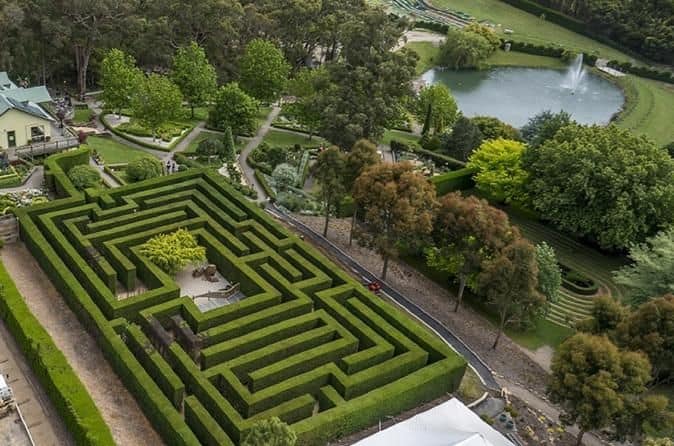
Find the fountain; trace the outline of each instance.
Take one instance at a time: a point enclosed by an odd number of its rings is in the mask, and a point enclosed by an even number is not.
[[[562,87],[571,91],[574,95],[578,88],[585,77],[586,73],[585,69],[583,65],[583,54],[581,53],[577,55],[569,69],[562,84]],[[584,88],[584,84],[582,87]]]

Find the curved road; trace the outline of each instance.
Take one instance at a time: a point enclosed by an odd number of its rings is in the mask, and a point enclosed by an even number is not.
[[[495,378],[491,370],[482,359],[457,336],[453,332],[422,309],[405,296],[380,279],[362,266],[342,250],[301,222],[280,210],[275,204],[269,204],[266,209],[270,214],[292,226],[307,238],[330,252],[338,260],[367,282],[376,281],[382,283],[382,291],[395,302],[417,318],[444,340],[459,354],[463,356],[482,381],[484,385],[493,390],[499,390],[501,387]]]

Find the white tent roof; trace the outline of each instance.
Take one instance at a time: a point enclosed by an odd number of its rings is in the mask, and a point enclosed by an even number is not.
[[[515,446],[509,440],[486,423],[476,414],[456,399],[454,398],[427,411],[392,426],[354,444],[353,446]]]

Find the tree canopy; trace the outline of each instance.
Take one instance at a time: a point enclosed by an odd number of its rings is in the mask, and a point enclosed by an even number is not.
[[[429,129],[438,134],[443,133],[447,128],[451,128],[454,124],[457,118],[458,107],[450,91],[446,86],[439,84],[433,84],[422,88],[417,98],[415,109],[415,113],[420,123],[427,119]]]
[[[244,446],[294,446],[297,439],[296,435],[292,429],[285,423],[276,417],[256,422],[248,431],[244,433],[241,445]]]
[[[620,351],[608,338],[580,333],[564,341],[558,348],[552,360],[552,377],[549,388],[549,395],[552,401],[561,405],[563,410],[561,418],[566,425],[576,424],[579,428],[578,445],[582,444],[583,434],[588,431],[612,426],[617,417],[624,411],[627,400],[640,395],[646,390],[646,385],[650,380],[651,365],[645,355],[639,353]]]
[[[434,244],[425,251],[428,265],[455,278],[459,286],[454,312],[459,310],[463,296],[464,290],[467,285],[476,291],[476,280],[484,262],[498,253],[508,244],[519,237],[519,231],[511,225],[505,213],[489,205],[486,200],[482,200],[473,196],[463,197],[459,192],[454,192],[441,197],[434,221],[432,236]]]
[[[216,93],[214,100],[215,103],[209,114],[209,124],[213,127],[221,129],[231,128],[233,133],[239,135],[250,135],[254,133],[257,125],[256,120],[259,108],[259,103],[241,89],[237,83],[229,83],[219,88]]]
[[[178,49],[173,59],[172,71],[171,75],[172,79],[180,89],[183,96],[190,106],[192,118],[194,116],[194,108],[203,105],[214,95],[217,85],[216,83],[217,79],[215,69],[209,62],[204,50],[195,42],[191,42],[189,46],[182,47]]]
[[[259,100],[267,102],[271,102],[277,99],[283,91],[287,83],[290,67],[281,51],[273,42],[261,39],[255,39],[248,44],[240,63],[241,87],[249,94]]]
[[[179,89],[171,80],[166,77],[155,74],[152,74],[138,82],[133,96],[132,103],[133,116],[145,126],[152,131],[154,141],[158,128],[162,125],[181,116],[182,109],[182,102],[183,98]]]
[[[526,141],[529,147],[538,147],[546,141],[554,137],[558,130],[573,123],[570,114],[564,111],[556,113],[546,110],[530,118],[525,126],[520,130],[522,138]]]
[[[118,49],[111,49],[106,55],[101,64],[101,76],[100,83],[103,90],[102,98],[106,106],[120,114],[122,108],[129,107],[134,92],[142,78],[142,74],[135,64],[134,58]]]
[[[441,47],[439,58],[440,63],[456,70],[467,68],[479,68],[484,62],[495,50],[490,41],[485,37],[479,33],[465,30],[461,30],[450,27],[445,43]]]
[[[323,232],[323,236],[327,237],[330,213],[335,212],[346,192],[343,176],[345,169],[345,156],[338,147],[331,147],[322,151],[318,156],[316,162],[313,167],[313,175],[317,181],[320,187],[319,195],[323,204],[325,216],[325,223]]]
[[[560,228],[582,237],[593,239],[602,247],[608,249],[621,249],[635,243],[640,242],[674,220],[674,161],[667,153],[647,139],[611,125],[607,127],[571,125],[559,130],[552,139],[547,140],[540,147],[527,149],[522,160],[523,167],[529,175],[528,190],[534,208]]]
[[[559,290],[562,284],[562,276],[561,271],[554,249],[544,241],[536,246],[536,255],[539,272],[538,277],[538,281],[539,291],[545,296],[547,303],[553,303],[558,301],[559,297]]]
[[[414,171],[413,166],[409,163],[378,163],[368,168],[359,176],[354,185],[353,196],[363,220],[356,231],[356,238],[363,245],[373,249],[383,258],[382,278],[385,279],[390,258],[397,256],[402,245],[416,243],[431,232],[435,200],[435,189],[424,176]]]
[[[674,226],[649,238],[644,243],[632,245],[629,251],[629,257],[632,263],[613,273],[616,283],[623,286],[632,302],[637,304],[668,293],[674,293]]]
[[[527,173],[522,167],[522,156],[526,148],[525,144],[513,140],[497,139],[484,141],[472,154],[469,158],[467,166],[476,170],[474,177],[477,188],[495,200],[509,202],[523,202],[527,200],[524,191],[524,185],[527,179]]]

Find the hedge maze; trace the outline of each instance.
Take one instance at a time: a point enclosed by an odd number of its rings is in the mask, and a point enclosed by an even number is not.
[[[316,445],[376,423],[382,417],[392,415],[457,389],[466,363],[446,345],[400,311],[370,293],[307,244],[299,240],[222,181],[215,173],[192,170],[110,190],[91,190],[19,212],[21,236],[73,310],[96,337],[104,353],[164,440],[171,445],[237,445],[244,432],[255,422],[275,415],[292,425],[301,445]],[[181,228],[189,229],[206,249],[208,259],[227,280],[238,283],[246,299],[202,313],[190,297],[182,296],[178,284],[139,253],[139,246],[152,236]],[[56,164],[47,181],[62,181]],[[134,289],[143,290],[126,298],[119,295]],[[67,186],[55,184],[56,189],[69,191]]]

